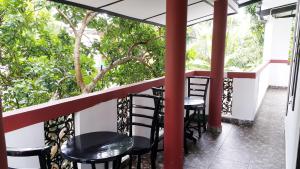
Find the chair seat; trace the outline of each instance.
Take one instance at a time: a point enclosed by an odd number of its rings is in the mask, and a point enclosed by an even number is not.
[[[133,138],[133,144],[132,153],[133,155],[137,155],[144,154],[150,152],[151,147],[150,144],[150,139],[142,136],[135,136],[131,137]]]

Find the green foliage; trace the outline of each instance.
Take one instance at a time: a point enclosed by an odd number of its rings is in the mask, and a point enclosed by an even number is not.
[[[250,70],[254,68],[262,62],[264,28],[264,24],[260,21],[255,14],[256,5],[252,5],[245,9],[246,13],[244,14],[242,10],[236,15],[228,17],[227,24],[226,46],[225,61],[225,69],[228,71],[243,71]],[[193,27],[190,36],[194,36],[196,40],[192,43],[188,49],[187,58],[188,56],[187,68],[191,70],[191,69],[195,69],[210,70],[211,42],[212,44],[212,22],[208,21],[197,25]],[[192,51],[193,55],[191,57],[190,52]],[[194,52],[196,50],[196,56],[195,56]]]
[[[189,41],[187,48],[187,56],[186,69],[191,70],[199,69],[202,70],[210,70],[210,57],[211,53],[212,37],[212,21],[208,21],[200,24],[196,25],[191,28],[188,29],[188,33]]]
[[[100,54],[102,58],[102,62],[101,64],[103,69],[110,67],[115,62],[121,59],[131,56],[143,58],[139,60],[135,59],[130,59],[127,63],[121,64],[107,72],[97,83],[93,91],[112,86],[113,85],[122,85],[140,81],[156,77],[162,76],[164,71],[164,63],[163,59],[165,50],[164,48],[165,44],[163,36],[164,36],[164,30],[154,26],[116,17],[112,17],[104,14],[99,14],[89,22],[86,29],[97,32],[98,38],[90,41],[90,46],[83,43],[80,44],[81,61],[83,61],[83,57],[88,57],[92,58]],[[69,6],[55,4],[54,7],[60,11],[56,16],[57,19],[63,21],[71,27],[76,27],[85,17],[87,11]],[[82,69],[84,80],[84,84],[88,85],[99,72],[86,67]],[[63,13],[66,17],[61,17]],[[84,73],[86,70],[90,74]]]
[[[121,85],[136,82],[155,77],[159,77],[163,75],[164,69],[164,50],[165,45],[164,41],[164,37],[159,33],[158,28],[148,25],[142,23],[138,23],[134,21],[126,20],[118,18],[112,18],[110,23],[105,26],[107,28],[105,32],[103,32],[103,36],[100,43],[95,46],[105,58],[105,66],[107,67],[111,63],[128,55],[137,56],[141,56],[145,55],[144,60],[144,64],[136,60],[131,60],[130,62],[121,65],[109,72],[107,75],[111,82]],[[131,51],[129,51],[133,45],[139,45]]]
[[[256,14],[256,9],[259,4],[257,3],[250,5],[246,7],[246,11],[251,15],[251,32],[254,36],[254,40],[261,45],[263,45],[264,41],[264,36],[265,24],[261,21],[259,19],[257,15]]]
[[[74,82],[74,76],[72,72],[73,69],[71,57],[73,39],[63,30],[58,30],[51,17],[50,13],[43,5],[29,1],[19,0],[3,0],[0,6],[1,15],[0,36],[0,77],[0,89],[2,93],[4,101],[4,109],[5,111],[37,104],[49,101],[51,99],[61,98],[76,95],[80,92]]]
[[[65,29],[66,25],[79,26],[86,16],[87,11],[79,8],[44,1],[20,0],[0,0],[0,89],[4,102],[4,111],[25,107],[46,102],[50,100],[64,98],[81,94],[81,90],[76,83],[74,65],[74,45],[75,41],[74,34],[70,34],[71,27]],[[98,15],[90,21],[87,27],[88,31],[92,31],[97,32],[98,37],[95,39],[88,39],[89,43],[81,41],[80,48],[80,65],[84,83],[88,84],[92,82],[99,72],[96,66],[100,64],[95,62],[95,57],[101,55],[103,69],[107,68],[115,61],[123,58],[129,55],[136,56],[143,55],[143,62],[134,59],[119,65],[106,73],[97,83],[93,91],[98,90],[116,85],[127,84],[155,77],[162,76],[164,69],[164,50],[165,43],[163,38],[157,38],[164,36],[164,30],[160,28],[136,22],[103,15]],[[66,15],[69,21],[64,17],[55,9],[58,9]]]

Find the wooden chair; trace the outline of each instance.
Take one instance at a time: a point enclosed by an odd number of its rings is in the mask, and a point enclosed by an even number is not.
[[[51,147],[49,146],[42,148],[16,148],[8,147],[7,150],[7,156],[16,157],[28,157],[37,156],[39,160],[40,168],[41,169],[51,169],[50,155]],[[9,166],[9,169],[16,169],[14,168],[10,168]]]
[[[164,109],[164,94],[165,90],[161,87],[159,88],[153,87],[152,90],[153,95],[158,96],[162,98],[160,101],[159,118],[158,124],[159,128],[159,142],[163,141],[164,133],[164,116],[165,118]],[[163,148],[159,148],[158,151],[160,152],[164,150]]]
[[[137,155],[137,169],[141,169],[141,156],[150,152],[151,160],[151,169],[155,169],[156,167],[155,163],[157,154],[158,137],[158,120],[160,105],[161,98],[156,96],[149,95],[143,94],[129,94],[129,119],[128,124],[129,132],[129,136],[133,138],[133,146],[131,154],[130,153],[129,168],[133,167],[132,166],[132,157]],[[150,133],[149,137],[135,135],[133,132],[133,126],[135,130],[139,128],[146,129],[150,130],[149,134]],[[137,104],[138,100],[147,101],[148,104]],[[148,107],[149,103],[154,103],[154,106],[149,106]],[[147,112],[147,114],[144,113]]]
[[[195,112],[191,118],[191,121],[196,123],[197,124],[196,127],[192,127],[192,128],[196,128],[198,130],[199,138],[201,135],[201,126],[205,132],[207,128],[206,126],[207,122],[205,110],[206,106],[206,98],[209,84],[210,78],[211,77],[201,76],[193,76],[187,78],[188,82],[188,97],[195,97],[203,99],[203,101],[204,103],[200,106],[195,107]]]

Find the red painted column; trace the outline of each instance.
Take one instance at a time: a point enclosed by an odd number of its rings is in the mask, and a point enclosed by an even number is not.
[[[8,168],[7,159],[6,148],[5,139],[5,135],[3,125],[2,107],[2,101],[0,96],[0,168],[2,169],[6,169]]]
[[[165,106],[164,147],[164,169],[183,169],[183,139],[184,117],[183,111],[184,105],[184,91],[185,69],[186,36],[187,12],[187,0],[167,0],[166,42],[166,64],[165,71],[166,69],[165,88]]]
[[[214,131],[221,131],[221,121],[222,99],[223,88],[224,70],[225,44],[226,38],[227,14],[228,0],[215,0],[214,5],[213,33],[212,47],[211,68],[210,96],[209,101],[209,108],[208,127]]]

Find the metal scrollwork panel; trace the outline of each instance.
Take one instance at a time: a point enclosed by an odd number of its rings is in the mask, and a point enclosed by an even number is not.
[[[128,124],[129,108],[129,99],[130,98],[126,97],[117,100],[117,129],[118,133],[128,134]]]
[[[44,123],[45,133],[45,144],[48,145],[52,146],[51,151],[51,169],[73,169],[72,164],[68,161],[62,158],[60,154],[59,153],[60,148],[63,143],[63,142],[67,140],[75,135],[74,116],[73,114],[66,116],[62,116],[56,119],[48,121]]]
[[[225,115],[232,115],[232,102],[233,86],[233,79],[227,78],[224,79],[223,88],[222,105],[222,114]]]

